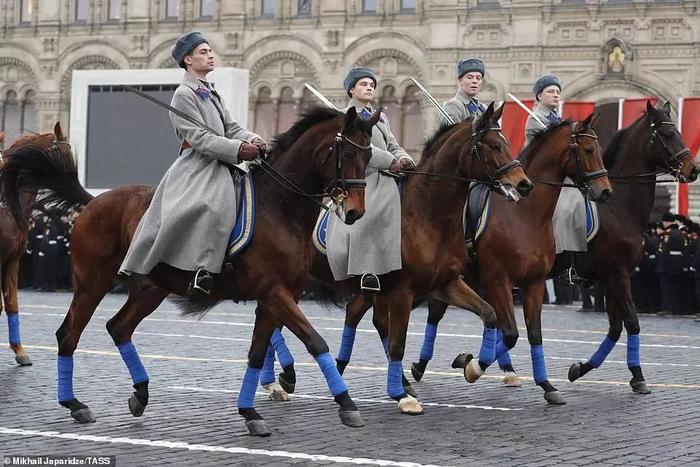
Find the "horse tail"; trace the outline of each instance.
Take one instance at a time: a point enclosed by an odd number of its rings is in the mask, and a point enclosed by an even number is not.
[[[32,145],[27,145],[9,149],[5,154],[7,161],[0,174],[0,184],[2,188],[2,195],[8,206],[17,220],[21,220],[20,191],[39,192],[38,203],[47,209],[60,215],[68,213],[72,209],[82,207],[89,203],[94,197],[84,189],[78,178],[77,165],[72,155],[66,155],[59,151],[50,151],[42,150]]]
[[[183,317],[191,316],[202,320],[206,314],[215,306],[223,300],[216,299],[207,299],[195,301],[190,300],[188,297],[172,296],[169,300],[179,309]]]
[[[345,303],[347,303],[351,297],[337,289],[330,287],[321,281],[311,280],[307,287],[305,289],[305,294],[303,298],[315,301],[318,304],[330,311],[333,308],[345,308]]]

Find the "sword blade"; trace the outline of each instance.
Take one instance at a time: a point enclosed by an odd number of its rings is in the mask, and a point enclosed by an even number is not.
[[[454,121],[444,109],[433,97],[422,84],[412,77],[409,77],[412,81],[430,102],[439,110],[448,123],[452,124],[456,123]]]
[[[539,117],[521,101],[511,93],[506,93],[508,97],[510,97],[515,103],[529,114],[536,121],[544,128],[547,128],[547,125],[541,121]]]
[[[216,135],[221,136],[220,134],[206,124],[179,110],[170,105],[165,103],[154,97],[132,86],[126,85],[121,85],[121,87],[127,91],[134,93],[147,100],[163,108],[164,108],[178,116]]]
[[[309,83],[304,83],[305,88],[307,89],[319,99],[322,103],[328,107],[337,111],[339,111],[339,109]]]

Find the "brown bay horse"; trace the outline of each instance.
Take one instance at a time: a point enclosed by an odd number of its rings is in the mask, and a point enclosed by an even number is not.
[[[464,179],[473,178],[491,184],[492,188],[501,183],[517,188],[521,194],[527,195],[533,187],[517,161],[512,160],[509,145],[497,124],[502,112],[502,107],[495,111],[492,103],[481,118],[474,123],[464,122],[439,130],[427,144],[418,167],[403,184],[401,198],[401,233],[402,269],[382,276],[382,291],[373,298],[357,294],[346,307],[346,319],[337,364],[342,373],[348,363],[357,325],[367,310],[374,304],[374,323],[378,330],[388,356],[387,394],[397,402],[401,413],[414,414],[424,413],[421,404],[414,398],[403,376],[402,362],[409,318],[414,302],[430,297],[438,297],[461,308],[472,311],[480,317],[485,327],[481,358],[490,363],[495,352],[496,318],[493,309],[459,278],[465,262],[464,236],[461,215],[466,199],[469,182]],[[359,292],[359,279],[353,278],[339,282],[334,281],[326,256],[316,252],[314,258],[312,276],[335,290],[354,293]],[[284,383],[286,372],[280,375],[280,382]]]
[[[281,322],[299,338],[316,359],[337,403],[342,424],[357,427],[364,424],[331,357],[326,343],[308,321],[297,304],[308,275],[307,265],[311,254],[311,233],[319,212],[318,193],[328,186],[344,206],[346,220],[356,220],[364,214],[364,174],[371,155],[369,143],[372,127],[379,118],[379,111],[367,121],[360,119],[352,108],[345,114],[325,109],[315,108],[306,113],[290,130],[278,137],[268,162],[254,172],[256,213],[255,234],[246,248],[232,259],[216,278],[210,304],[192,306],[188,313],[203,313],[217,301],[226,299],[257,300],[261,306],[257,309],[252,341],[238,406],[251,434],[265,436],[271,433],[254,406],[254,395],[269,340],[276,323]],[[91,422],[95,419],[89,408],[75,397],[73,391],[73,355],[82,332],[114,280],[136,228],[152,197],[154,188],[144,186],[125,186],[107,192],[93,199],[81,186],[75,174],[75,164],[69,150],[38,154],[29,151],[13,156],[3,174],[5,195],[27,189],[53,189],[52,200],[71,206],[85,206],[74,226],[71,243],[74,296],[66,317],[56,333],[58,344],[58,398],[61,405],[70,409],[73,417],[80,422]],[[107,322],[107,328],[131,374],[135,391],[129,400],[129,409],[134,416],[141,416],[148,402],[148,376],[131,341],[134,330],[141,321],[156,309],[169,294],[185,295],[193,273],[159,264],[147,277],[130,278],[128,300],[118,313]],[[8,184],[9,174],[15,174]]]
[[[36,198],[36,191],[29,191],[21,194],[18,200],[19,208],[19,216],[15,217],[4,199],[0,194],[0,272],[2,292],[2,299],[0,303],[0,313],[4,309],[7,316],[10,348],[15,352],[15,361],[21,366],[32,366],[32,361],[26,353],[21,343],[19,317],[18,288],[19,269],[20,261],[26,250],[30,216],[32,212],[32,207]],[[38,135],[32,134],[23,136],[13,143],[4,155],[0,152],[0,171],[4,169],[12,152],[20,148],[32,147],[43,151],[48,150],[55,141],[55,136],[51,134]],[[0,131],[0,144],[4,141],[5,134]]]
[[[514,346],[518,338],[512,295],[513,286],[518,286],[521,292],[535,381],[544,391],[544,399],[555,405],[566,403],[563,397],[548,380],[542,343],[541,314],[545,281],[556,259],[552,218],[564,180],[568,176],[595,201],[602,203],[612,195],[612,189],[604,168],[601,151],[596,135],[592,128],[597,118],[592,115],[578,125],[565,121],[542,132],[519,155],[526,171],[535,183],[535,188],[528,198],[515,207],[496,197],[492,202],[489,225],[478,240],[474,267],[488,303],[494,307],[498,316],[499,333],[496,356],[505,371],[511,368],[503,355]],[[446,303],[433,303],[429,305],[428,326],[434,326],[434,334],[425,338],[420,361],[413,364],[412,371],[417,380],[421,378],[432,352],[437,325],[447,309]],[[466,380],[473,383],[485,372],[486,366],[469,357],[462,363]]]

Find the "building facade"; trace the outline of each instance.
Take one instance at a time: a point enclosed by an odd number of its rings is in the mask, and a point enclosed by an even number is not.
[[[267,138],[287,128],[301,108],[317,102],[302,86],[309,81],[339,107],[347,102],[341,84],[349,67],[359,64],[373,68],[379,76],[378,104],[386,107],[392,128],[400,142],[415,155],[437,121],[437,113],[418,93],[409,78],[416,77],[442,102],[456,92],[455,64],[463,57],[480,56],[487,64],[482,100],[504,100],[506,91],[529,99],[533,82],[541,73],[554,72],[564,83],[563,100],[594,100],[600,107],[616,105],[619,98],[655,95],[676,105],[679,97],[700,95],[700,0],[205,0],[0,0],[0,129],[7,131],[9,140],[21,131],[49,129],[57,119],[68,126],[72,71],[80,69],[128,69],[176,67],[169,54],[176,39],[182,33],[196,28],[206,34],[218,57],[218,64],[250,69],[249,125]]]

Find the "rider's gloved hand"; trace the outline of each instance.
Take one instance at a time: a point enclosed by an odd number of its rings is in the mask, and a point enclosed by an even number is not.
[[[401,170],[401,166],[398,161],[394,160],[395,161],[392,161],[390,166],[388,170],[392,173],[397,173]]]
[[[246,143],[247,142],[242,142],[239,148],[238,156],[240,160],[245,161],[251,161],[257,159],[261,154],[260,147],[254,144]]]
[[[415,169],[416,165],[414,161],[410,158],[408,157],[404,157],[399,160],[400,165],[403,170],[411,170]]]
[[[258,146],[263,152],[266,150],[266,143],[263,139],[259,137],[256,137],[251,140],[251,144]]]

